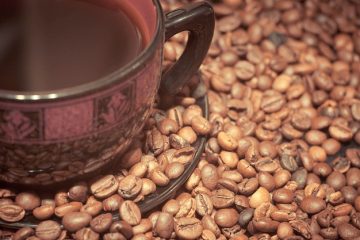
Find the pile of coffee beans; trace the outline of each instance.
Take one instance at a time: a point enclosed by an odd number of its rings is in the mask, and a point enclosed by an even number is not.
[[[205,83],[201,85],[195,76],[177,97],[160,100],[142,134],[124,158],[125,168],[87,182],[76,183],[70,188],[45,197],[32,192],[18,192],[8,189],[0,189],[0,219],[9,222],[20,221],[29,213],[42,222],[34,229],[26,227],[14,233],[4,230],[1,236],[15,239],[75,239],[80,240],[95,239],[200,239],[205,240],[228,239],[241,240],[360,239],[360,121],[360,2],[356,0],[225,0],[213,2],[217,20],[212,46],[200,72]],[[205,150],[198,165],[179,193],[158,208],[142,215],[137,203],[143,198],[182,174],[186,165],[193,157],[195,140],[202,135],[208,136]],[[180,34],[164,45],[165,69],[179,58],[186,42],[187,34]],[[204,118],[201,108],[196,105],[196,97],[204,94],[206,87],[209,100],[210,115],[208,120]],[[165,11],[179,8],[188,1],[162,1]],[[121,220],[114,221],[111,215],[118,212]]]

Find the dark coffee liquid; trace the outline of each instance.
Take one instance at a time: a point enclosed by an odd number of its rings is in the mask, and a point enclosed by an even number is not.
[[[143,48],[145,44],[140,32],[132,20],[132,13],[125,13],[120,10],[112,10],[83,1],[75,0],[0,0],[0,89],[23,91],[40,91],[60,89],[78,85],[96,80],[113,72],[131,61]]]

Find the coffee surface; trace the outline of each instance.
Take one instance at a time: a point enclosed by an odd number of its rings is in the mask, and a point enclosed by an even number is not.
[[[120,10],[111,10],[85,1],[67,0],[1,0],[0,5],[0,89],[22,91],[43,91],[61,89],[79,85],[93,81],[110,74],[128,63],[141,52],[144,46],[140,31],[132,20],[136,14],[128,11],[125,13]]]

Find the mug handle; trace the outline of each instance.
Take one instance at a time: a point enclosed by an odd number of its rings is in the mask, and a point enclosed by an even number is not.
[[[165,39],[167,40],[177,33],[184,31],[189,31],[189,36],[186,47],[182,55],[179,59],[163,76],[160,87],[160,92],[167,95],[174,95],[180,91],[185,84],[198,70],[207,53],[211,43],[214,31],[215,17],[212,6],[206,2],[192,4],[184,8],[175,10],[166,14],[165,17]]]

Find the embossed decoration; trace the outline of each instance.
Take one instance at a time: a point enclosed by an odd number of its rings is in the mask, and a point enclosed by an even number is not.
[[[119,124],[131,116],[127,114],[131,113],[131,109],[133,109],[134,95],[134,82],[128,80],[122,87],[118,89],[113,93],[108,96],[103,97],[96,100],[97,118],[97,128],[102,129],[111,126],[115,124]]]
[[[7,141],[25,140],[38,139],[41,137],[39,125],[40,125],[39,116],[39,112],[33,111],[8,110],[7,110],[0,110],[0,138],[9,140]]]

